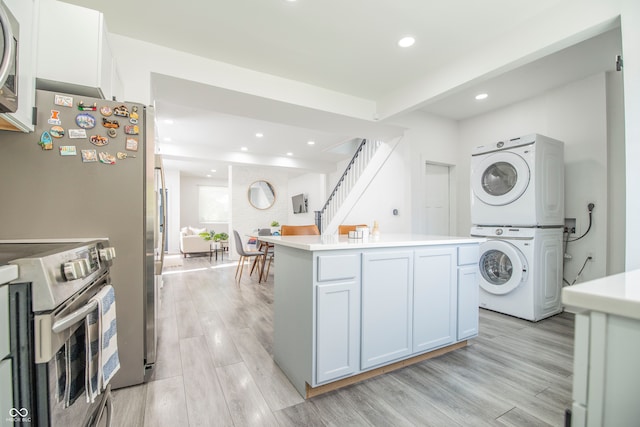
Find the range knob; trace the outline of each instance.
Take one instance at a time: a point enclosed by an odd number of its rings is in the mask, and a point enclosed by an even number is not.
[[[99,253],[101,261],[106,262],[111,261],[112,259],[116,257],[115,248],[113,247],[109,247],[101,249],[100,249]]]
[[[67,281],[77,280],[85,277],[89,274],[90,270],[90,265],[87,259],[83,258],[74,260],[64,263],[63,268],[64,275]]]

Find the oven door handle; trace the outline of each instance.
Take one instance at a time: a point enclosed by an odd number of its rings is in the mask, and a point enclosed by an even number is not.
[[[87,315],[96,309],[98,304],[97,301],[91,301],[84,306],[59,320],[55,321],[52,327],[52,331],[55,333],[59,333],[65,330],[70,328],[77,323],[85,319]]]

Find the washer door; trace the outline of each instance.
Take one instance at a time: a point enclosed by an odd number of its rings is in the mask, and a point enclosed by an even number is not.
[[[492,294],[499,295],[507,294],[515,289],[526,279],[528,269],[526,261],[521,251],[511,244],[507,242],[499,240],[490,240],[480,245],[480,254],[479,269],[481,274],[480,285],[482,289]]]
[[[510,152],[498,152],[485,157],[477,166],[473,172],[471,184],[474,194],[483,202],[489,205],[496,206],[501,206],[511,203],[516,200],[524,193],[528,186],[530,178],[530,170],[525,160],[517,154]]]

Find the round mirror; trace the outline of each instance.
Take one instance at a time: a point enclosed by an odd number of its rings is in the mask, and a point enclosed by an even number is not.
[[[272,186],[269,182],[265,181],[256,181],[249,186],[248,193],[248,198],[251,205],[256,208],[262,210],[270,208],[274,204],[275,200],[275,192]]]

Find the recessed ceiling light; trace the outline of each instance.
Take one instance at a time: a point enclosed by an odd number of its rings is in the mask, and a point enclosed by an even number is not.
[[[246,147],[241,147],[241,151],[248,151],[248,148]]]
[[[214,169],[209,170],[214,173],[217,171]]]
[[[307,142],[308,145],[315,145],[315,141],[310,140],[310,141]]]
[[[207,174],[206,176],[207,178],[211,178],[211,175]]]
[[[286,152],[287,156],[291,156],[294,154],[291,152],[287,152],[287,154]]]
[[[482,93],[475,96],[476,101],[477,100],[483,100],[489,97],[487,93]]]
[[[408,47],[412,46],[415,42],[415,38],[411,36],[405,36],[398,41],[398,45],[401,47]]]
[[[261,133],[257,133],[254,135],[258,138],[262,138],[264,135]]]

